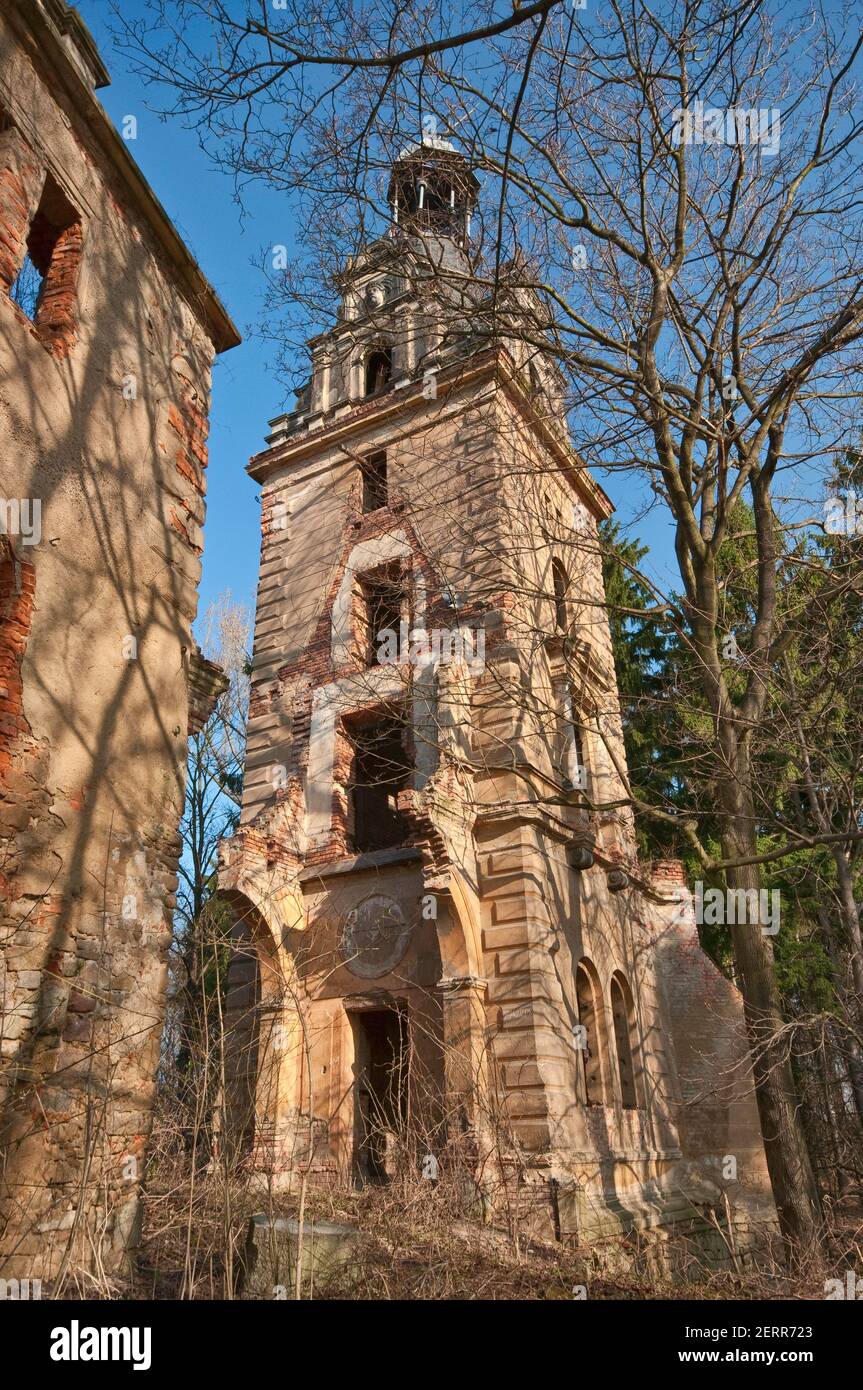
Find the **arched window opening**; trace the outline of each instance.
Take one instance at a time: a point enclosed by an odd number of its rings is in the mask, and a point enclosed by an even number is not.
[[[641,1088],[640,1055],[633,997],[627,980],[617,971],[612,978],[610,988],[612,1016],[615,1039],[622,1104],[624,1108],[634,1109],[638,1107]]]
[[[419,195],[418,207],[425,210],[430,214],[447,214],[455,205],[455,197],[454,190],[446,182],[436,180],[428,182],[422,182],[418,185]]]
[[[392,348],[384,346],[379,346],[370,351],[365,361],[365,371],[364,392],[365,396],[370,396],[382,391],[389,382],[392,374]]]
[[[579,1024],[581,1029],[579,1036],[586,1100],[587,1105],[604,1105],[606,1098],[605,1076],[607,1069],[605,1032],[598,978],[589,962],[582,960],[576,969],[576,998]]]
[[[566,631],[568,626],[566,596],[569,585],[567,572],[562,562],[555,557],[552,561],[552,576],[554,596],[555,620],[556,628],[560,631]]]
[[[224,1005],[224,1038],[225,1056],[224,1093],[215,1141],[223,1155],[248,1153],[256,1142],[264,1148],[274,1139],[277,1120],[277,1089],[273,1078],[279,1066],[289,1067],[301,1053],[289,1009],[285,1011],[284,969],[274,956],[269,929],[251,901],[238,893],[219,897],[218,908],[231,916],[230,943],[226,977],[227,990]],[[195,1060],[182,1026],[182,1017],[177,1013],[176,1021],[169,1016],[168,1024],[179,1028],[181,1062],[183,1054],[194,1064]]]

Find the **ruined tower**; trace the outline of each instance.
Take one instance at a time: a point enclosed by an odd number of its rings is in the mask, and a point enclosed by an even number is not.
[[[233,1134],[249,1138],[253,1163],[277,1182],[383,1182],[404,1163],[427,1175],[467,1171],[488,1208],[516,1172],[541,1228],[586,1238],[692,1215],[694,1202],[717,1200],[721,1155],[737,1155],[736,1208],[770,1207],[736,992],[701,951],[675,868],[664,869],[659,885],[639,864],[624,786],[625,756],[596,530],[612,506],[582,464],[567,434],[561,379],[544,337],[542,306],[510,265],[494,297],[471,260],[471,219],[479,185],[468,163],[448,142],[429,138],[403,152],[391,171],[388,232],[345,267],[337,324],[310,343],[312,373],[292,413],[280,418],[248,470],[263,492],[262,544],[243,812],[238,832],[222,846],[221,889],[236,913],[231,988]],[[678,1044],[704,1009],[710,1023],[690,1033],[684,1076],[675,1064]]]
[[[125,1270],[134,1240],[162,1028],[189,732],[200,726],[221,674],[197,655],[192,635],[201,565],[210,380],[213,355],[239,342],[231,321],[164,212],[95,94],[109,80],[89,32],[65,0],[9,0],[0,14],[0,808],[0,1278],[46,1280],[85,1269],[110,1276]]]

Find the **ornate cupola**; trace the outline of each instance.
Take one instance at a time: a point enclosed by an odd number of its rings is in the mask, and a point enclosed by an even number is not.
[[[457,151],[450,142],[434,135],[424,134],[419,143],[403,149],[394,164],[388,190],[388,201],[392,210],[393,224],[404,233],[419,235],[426,233],[450,238],[461,247],[466,245],[470,235],[471,216],[480,185],[466,157]]]

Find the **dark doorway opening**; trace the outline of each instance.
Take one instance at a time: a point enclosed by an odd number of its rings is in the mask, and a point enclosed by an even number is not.
[[[394,1175],[395,1147],[407,1113],[407,1018],[397,1007],[350,1012],[354,1034],[356,1083],[354,1163],[355,1177],[360,1183],[385,1183]]]

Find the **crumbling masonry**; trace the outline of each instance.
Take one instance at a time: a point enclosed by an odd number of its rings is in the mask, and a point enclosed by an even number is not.
[[[237,948],[232,976],[234,1134],[252,1136],[251,1161],[271,1184],[384,1182],[407,1162],[418,1176],[467,1176],[467,1210],[493,1212],[504,1191],[525,1193],[531,1221],[549,1234],[591,1240],[699,1220],[728,1200],[741,1227],[773,1214],[737,992],[701,950],[679,865],[640,865],[624,786],[625,758],[596,527],[612,508],[568,440],[558,368],[543,346],[543,311],[513,266],[494,307],[470,260],[470,218],[478,183],[463,157],[444,141],[428,140],[404,152],[392,170],[390,230],[345,269],[337,324],[310,344],[313,372],[292,413],[273,422],[267,448],[249,466],[263,497],[263,531],[243,812],[239,830],[222,848],[221,889],[235,910]]]
[[[526,1193],[533,1224],[581,1240],[689,1221],[727,1199],[741,1224],[772,1212],[737,993],[701,950],[679,865],[639,865],[624,789],[625,760],[596,529],[611,507],[568,438],[556,365],[543,348],[541,307],[517,285],[491,309],[468,254],[476,178],[455,149],[434,140],[405,151],[392,170],[390,231],[346,269],[338,323],[312,343],[313,376],[249,469],[263,492],[263,534],[243,821],[222,852],[221,889],[236,916],[229,1002],[233,1048],[224,1143],[248,1140],[247,1162],[272,1184],[384,1182],[406,1158],[426,1175],[469,1175],[465,1209],[490,1215],[502,1191]],[[61,0],[6,0],[0,22],[0,390],[3,532],[0,536],[0,1143],[0,1275],[48,1279],[83,1265],[122,1271],[133,1245],[162,1021],[188,734],[204,717],[220,678],[196,653],[191,634],[200,569],[210,365],[238,336],[93,96],[107,77],[81,19]],[[408,1118],[421,1147],[405,1148]]]
[[[213,354],[237,344],[238,335],[93,94],[109,80],[85,26],[63,0],[8,0],[0,17],[0,435],[2,439],[0,570],[0,1104],[0,1275],[46,1279],[80,1264],[122,1270],[134,1232],[162,1021],[189,731],[204,718],[220,677],[196,655],[191,633],[201,562],[210,379]]]

